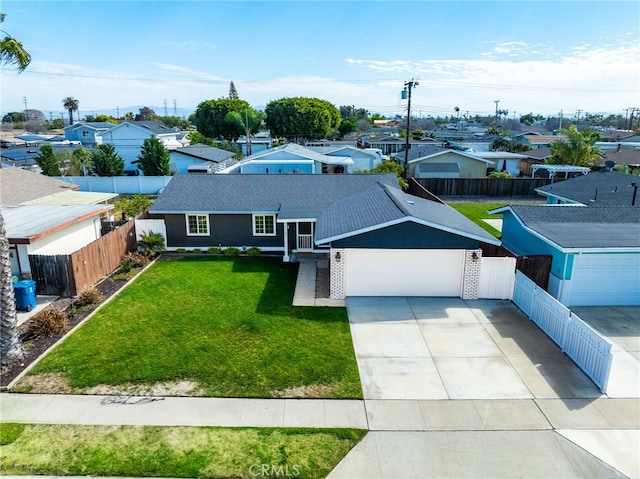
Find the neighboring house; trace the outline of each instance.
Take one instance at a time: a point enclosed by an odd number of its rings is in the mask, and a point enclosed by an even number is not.
[[[224,171],[229,172],[238,172],[244,174],[312,174],[334,173],[338,174],[345,173],[354,163],[352,159],[347,157],[324,155],[300,145],[291,143],[257,153],[243,159],[236,165]]]
[[[168,250],[217,247],[259,247],[262,251],[282,253],[284,261],[293,260],[296,255],[315,252],[329,253],[331,269],[331,297],[338,299],[348,296],[399,295],[469,297],[477,281],[482,243],[499,245],[500,241],[447,205],[408,195],[399,189],[395,175],[177,175],[159,196],[150,211],[151,216],[165,221]]]
[[[36,159],[39,156],[40,152],[39,148],[33,147],[23,147],[4,148],[0,150],[0,159],[2,168],[7,168],[16,167],[20,169],[23,169],[38,173],[42,170],[40,168],[37,164]]]
[[[269,132],[260,132],[250,138],[251,148],[251,154],[255,154],[273,147],[273,139]],[[241,136],[236,140],[236,144],[240,146],[243,155],[246,156],[248,155],[247,139],[246,136]]]
[[[502,236],[503,245],[517,255],[552,255],[548,292],[566,306],[627,305],[640,305],[640,208],[627,206],[615,207],[581,206],[575,205],[521,206],[508,206],[491,212],[503,213]],[[587,176],[556,183],[556,186],[577,181]],[[586,176],[600,175],[596,173]]]
[[[170,151],[170,159],[171,169],[177,173],[186,173],[192,170],[197,170],[196,166],[204,168],[206,171],[215,172],[218,166],[229,166],[231,163],[227,160],[235,160],[235,154],[229,151],[202,144],[196,144],[175,149]]]
[[[566,139],[566,136],[562,135],[543,135],[533,134],[531,135],[524,135],[521,137],[519,137],[520,141],[526,145],[530,146],[534,149],[548,147],[555,141],[561,141]]]
[[[521,176],[521,172],[520,165],[521,161],[527,158],[527,156],[523,154],[498,151],[491,151],[489,152],[474,152],[473,154],[478,157],[492,162],[495,164],[494,169],[499,172],[506,171],[512,176],[516,177]]]
[[[571,179],[544,186],[536,189],[539,194],[546,197],[548,204],[574,204],[590,206],[640,206],[640,192],[637,191],[640,184],[640,177],[633,175],[619,173],[611,171],[602,171],[584,175]],[[640,214],[640,210],[636,210],[636,214]]]
[[[547,198],[548,206],[510,206],[493,212],[504,212],[502,235],[503,245],[518,255],[552,254],[552,267],[549,282],[549,292],[565,305],[640,305],[640,196],[637,192],[640,179],[636,176],[607,171],[593,173],[541,187],[535,190]]]
[[[79,186],[68,182],[62,181],[37,173],[32,172],[19,168],[0,168],[0,206],[18,205],[30,201],[35,200],[55,194],[79,189]]]
[[[10,245],[10,251],[12,274],[30,278],[31,270],[29,255],[53,255],[70,254],[101,237],[101,217],[113,208],[113,205],[32,205],[3,206],[0,210],[5,220],[7,237]]]
[[[394,119],[384,119],[380,120],[374,120],[373,122],[375,127],[391,127],[395,128],[399,127],[400,123],[398,120]]]
[[[168,150],[172,150],[183,146],[178,137],[181,132],[157,122],[151,121],[125,121],[107,130],[96,133],[96,139],[98,143],[105,144],[112,144],[118,154],[122,156],[125,162],[125,170],[128,174],[137,175],[139,170],[134,162],[138,160],[144,141],[154,136],[158,138],[163,145]]]
[[[79,122],[64,128],[64,135],[67,141],[78,141],[83,145],[87,147],[95,146],[97,144],[101,142],[99,135],[115,126],[115,124],[107,122]]]
[[[532,165],[538,165],[545,164],[552,156],[551,151],[549,147],[544,147],[522,152],[521,154],[525,156],[525,158],[521,159],[519,164],[519,168],[522,175],[529,177],[533,177]]]
[[[361,170],[371,170],[383,161],[383,157],[380,150],[372,149],[361,149],[354,146],[307,146],[307,148],[318,153],[333,157],[341,157],[353,159],[353,164],[348,166],[347,172],[352,173]]]
[[[364,148],[370,148],[380,150],[383,155],[389,155],[400,152],[405,150],[406,143],[406,139],[398,136],[386,135],[379,135],[381,136],[370,137],[361,139],[361,143]],[[434,142],[442,143],[431,138],[426,138],[423,140],[418,140],[410,139],[410,149],[413,148]]]
[[[602,158],[596,166],[600,169],[606,166],[604,162],[613,161],[618,166],[628,166],[631,168],[637,168],[637,165],[640,165],[640,149],[630,148],[622,148],[619,143],[616,148],[610,149],[602,147],[600,149],[600,154]]]
[[[477,153],[472,153],[433,146],[422,146],[420,147],[413,147],[409,150],[408,161],[408,176],[418,178],[486,178],[487,170],[494,167],[494,162],[479,157]],[[405,156],[403,152],[391,156],[400,164],[404,163]]]

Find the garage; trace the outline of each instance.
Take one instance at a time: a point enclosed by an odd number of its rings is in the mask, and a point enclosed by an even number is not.
[[[584,254],[575,256],[571,282],[571,299],[569,304],[573,306],[612,305],[640,305],[640,254]]]
[[[400,250],[388,249],[367,249],[351,248],[345,250],[344,272],[345,296],[426,296],[457,297],[461,295],[464,270],[465,251],[454,249],[404,249]]]

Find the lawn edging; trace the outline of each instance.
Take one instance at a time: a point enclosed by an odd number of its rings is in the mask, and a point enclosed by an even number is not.
[[[161,257],[161,255],[159,255],[142,268],[139,272],[127,281],[125,285],[98,305],[90,314],[62,336],[59,340],[54,343],[34,360],[11,381],[7,385],[5,388],[5,392],[12,392],[11,389],[13,387],[25,376],[46,356],[55,348],[62,343],[72,334],[90,319],[105,305],[112,301],[116,297],[138,278],[143,273]],[[110,275],[102,279],[103,281],[112,276]]]

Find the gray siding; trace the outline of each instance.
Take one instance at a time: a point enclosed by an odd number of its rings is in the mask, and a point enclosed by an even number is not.
[[[167,231],[167,247],[174,248],[206,248],[221,245],[222,247],[232,246],[282,247],[284,243],[283,238],[283,224],[276,224],[276,236],[253,236],[253,230],[252,215],[209,215],[209,236],[188,236],[186,232],[186,218],[184,214],[174,215],[164,215]]]
[[[332,242],[332,248],[371,248],[394,249],[475,249],[479,247],[478,241],[411,222],[407,222]]]

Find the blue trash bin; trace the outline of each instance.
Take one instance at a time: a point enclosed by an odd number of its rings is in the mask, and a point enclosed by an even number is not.
[[[16,309],[26,311],[30,311],[37,306],[36,297],[35,281],[31,280],[23,280],[14,284],[14,292],[16,303]]]

